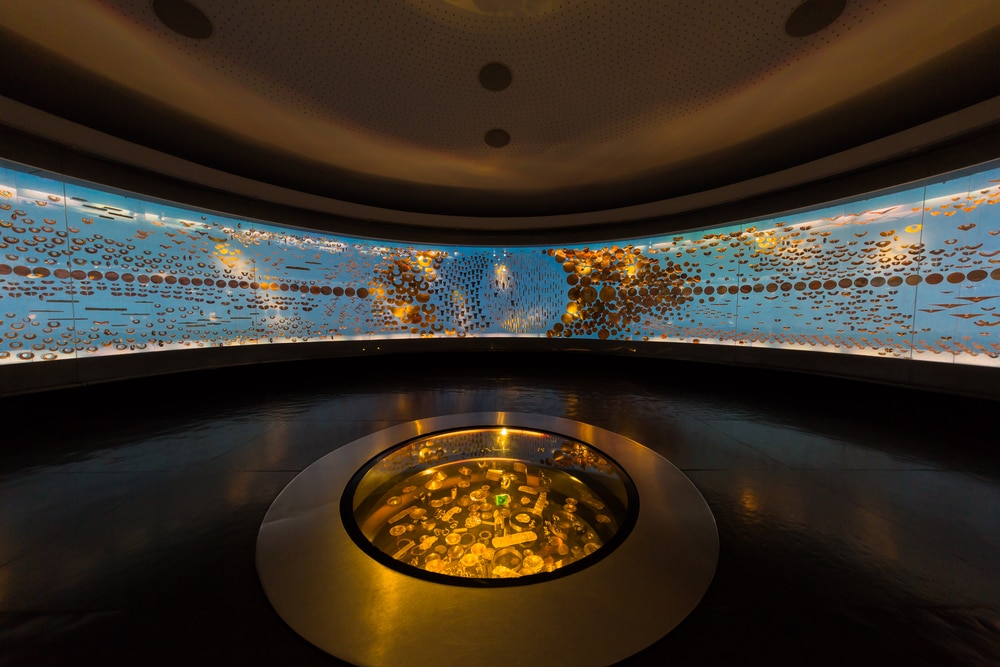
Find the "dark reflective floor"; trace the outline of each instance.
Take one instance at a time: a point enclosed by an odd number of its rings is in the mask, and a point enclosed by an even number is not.
[[[722,545],[717,575],[702,603],[676,630],[625,664],[825,664],[1000,665],[1000,442],[998,404],[809,376],[590,355],[507,355],[396,357],[235,369],[128,382],[0,400],[0,664],[160,664],[323,665],[340,664],[296,636],[272,611],[257,580],[253,552],[260,522],[277,493],[303,468],[333,449],[388,425],[423,417],[486,410],[529,412],[572,418],[623,434],[653,448],[686,472],[704,495],[716,516]]]

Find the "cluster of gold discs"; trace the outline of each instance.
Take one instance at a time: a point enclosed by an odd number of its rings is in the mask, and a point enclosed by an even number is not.
[[[695,268],[689,274],[686,268],[669,260],[644,256],[639,248],[628,245],[623,247],[614,246],[595,249],[551,249],[546,252],[562,265],[567,277],[569,302],[560,320],[547,331],[547,337],[563,337],[597,335],[601,340],[642,335],[646,322],[651,319],[663,320],[675,317],[679,306],[690,300],[693,285],[700,281]]]
[[[377,298],[373,303],[373,315],[378,323],[387,331],[395,329],[413,334],[431,335],[445,331],[438,319],[436,304],[431,302],[434,285],[446,254],[440,251],[402,251],[391,254],[375,271],[374,292]]]
[[[455,462],[437,466],[405,478],[383,494],[371,513],[357,518],[363,532],[377,548],[398,561],[429,572],[468,578],[515,578],[552,571],[594,553],[619,529],[613,513],[577,477],[557,468],[536,467],[520,460],[490,458]]]

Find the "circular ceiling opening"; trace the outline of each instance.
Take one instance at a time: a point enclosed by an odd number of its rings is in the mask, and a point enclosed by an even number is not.
[[[162,23],[175,32],[185,37],[196,39],[205,39],[211,36],[213,32],[213,27],[209,19],[201,10],[184,0],[154,0],[153,9],[156,15]]]
[[[509,133],[502,129],[496,128],[490,130],[485,134],[484,139],[489,146],[496,148],[501,148],[507,146],[510,141],[510,137]]]
[[[495,427],[485,427],[448,431],[406,443],[370,462],[355,475],[343,496],[344,523],[355,542],[382,563],[411,575],[454,584],[509,585],[569,574],[598,561],[624,540],[634,523],[639,498],[630,479],[619,466],[593,447],[569,438],[535,430]]]
[[[482,86],[488,90],[495,91],[500,91],[506,89],[512,83],[512,74],[509,68],[503,64],[494,62],[486,65],[479,71],[479,80]]]
[[[838,19],[846,7],[846,0],[806,0],[793,11],[786,23],[785,30],[788,35],[794,37],[804,37],[817,33],[830,25]]]

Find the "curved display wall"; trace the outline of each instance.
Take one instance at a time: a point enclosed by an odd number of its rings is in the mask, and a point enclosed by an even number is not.
[[[79,183],[0,160],[0,365],[35,364],[108,355],[145,354],[161,350],[324,341],[443,337],[509,337],[647,341],[791,349],[1000,367],[1000,166],[994,163],[922,186],[871,195],[808,211],[680,234],[567,247],[495,247],[420,245],[348,238],[201,211]]]

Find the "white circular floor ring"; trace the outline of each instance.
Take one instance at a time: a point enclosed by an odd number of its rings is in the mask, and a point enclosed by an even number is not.
[[[713,515],[700,493],[682,472],[650,449],[610,431],[568,419],[529,414],[486,412],[444,416],[412,421],[379,431],[335,450],[309,466],[280,493],[265,516],[257,540],[257,568],[266,595],[282,619],[301,636],[328,653],[357,665],[418,665],[465,664],[482,665],[608,665],[629,657],[658,640],[679,624],[700,602],[714,575],[719,553],[718,534]],[[341,497],[355,473],[376,455],[414,438],[451,429],[493,425],[542,430],[584,442],[612,457],[631,479],[639,496],[638,514],[630,535],[608,555],[569,575],[515,586],[481,588],[451,585],[414,576],[375,560],[356,544],[345,527],[341,511]]]

